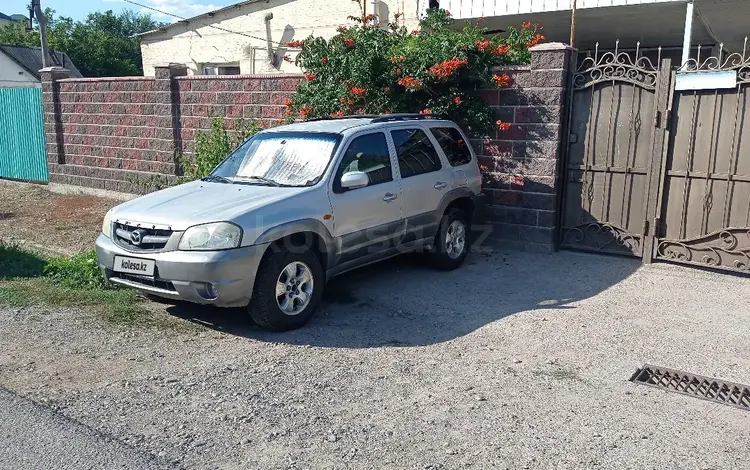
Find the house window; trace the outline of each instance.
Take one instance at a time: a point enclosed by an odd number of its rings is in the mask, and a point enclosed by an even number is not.
[[[239,64],[204,64],[203,69],[203,75],[240,75],[240,69]]]

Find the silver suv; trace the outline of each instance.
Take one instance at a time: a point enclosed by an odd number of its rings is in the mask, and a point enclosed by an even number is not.
[[[95,246],[103,274],[109,282],[134,288],[154,296],[226,307],[247,306],[252,319],[265,329],[286,330],[300,327],[310,319],[319,304],[326,281],[334,275],[405,252],[423,252],[440,269],[455,269],[463,263],[469,248],[467,237],[480,194],[481,178],[476,157],[465,135],[454,122],[415,115],[391,115],[315,120],[273,128],[255,135],[226,158],[208,177],[143,196],[109,210]]]

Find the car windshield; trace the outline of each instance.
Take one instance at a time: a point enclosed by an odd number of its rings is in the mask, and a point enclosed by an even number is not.
[[[247,141],[222,162],[208,178],[217,182],[264,184],[275,186],[309,186],[317,183],[325,171],[331,159],[334,149],[340,138],[337,134],[302,132],[261,133]]]

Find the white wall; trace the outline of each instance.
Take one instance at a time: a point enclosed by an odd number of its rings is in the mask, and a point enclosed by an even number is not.
[[[458,19],[536,13],[568,10],[572,9],[572,0],[440,0],[440,7],[449,10],[454,17]],[[577,0],[577,8],[581,9],[603,7],[646,4],[670,2],[680,2],[684,3],[688,0]],[[425,5],[430,0],[420,0]]]
[[[260,73],[286,73],[299,71],[294,65],[283,61],[278,69],[267,62],[266,41],[265,15],[270,12],[274,17],[271,21],[272,39],[275,48],[280,48],[279,52],[294,57],[296,52],[286,50],[281,43],[293,40],[303,40],[311,35],[329,37],[335,35],[338,26],[353,24],[346,17],[361,15],[358,3],[351,0],[278,0],[264,0],[215,14],[213,19],[203,17],[184,25],[176,24],[163,33],[155,33],[141,38],[141,46],[145,76],[154,75],[154,65],[162,63],[175,62],[187,64],[189,74],[200,74],[204,63],[239,63],[243,74]],[[418,24],[419,10],[418,0],[379,0],[381,22],[392,21],[396,13],[404,13],[399,22],[412,30]],[[260,38],[261,40],[218,30],[203,24],[213,25],[229,30]],[[367,13],[372,13],[372,0],[367,0]]]
[[[4,54],[5,53],[0,52],[0,88],[29,87],[42,87],[39,81],[14,61]]]

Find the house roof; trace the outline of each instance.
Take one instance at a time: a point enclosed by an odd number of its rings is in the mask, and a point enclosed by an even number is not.
[[[16,46],[10,45],[0,45],[0,51],[6,55],[36,78],[40,79],[39,70],[43,68],[42,63],[41,47]],[[70,71],[70,77],[82,77],[81,73],[65,53],[50,50],[48,53],[49,59],[48,64],[52,66],[58,66],[66,68]]]
[[[139,37],[161,32],[164,32],[177,25],[183,25],[193,21],[205,18],[213,18],[218,13],[240,8],[246,5],[263,1],[267,3],[270,0],[246,0],[234,4],[211,11],[192,17],[179,20],[169,25],[134,35],[133,37]]]

